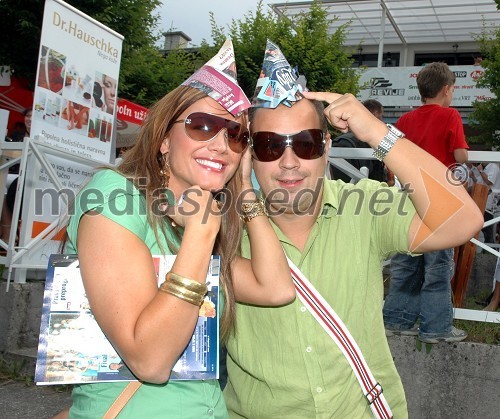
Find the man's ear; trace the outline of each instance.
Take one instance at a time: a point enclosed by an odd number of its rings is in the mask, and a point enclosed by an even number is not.
[[[160,147],[160,151],[163,155],[164,154],[169,152],[170,139],[169,137],[165,137]]]
[[[331,146],[331,135],[328,129],[325,135],[326,144],[325,145],[325,149],[328,150]]]

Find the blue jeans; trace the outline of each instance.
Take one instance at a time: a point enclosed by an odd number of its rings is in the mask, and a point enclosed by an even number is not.
[[[453,248],[444,250],[430,252],[414,257],[403,254],[397,254],[392,258],[390,271],[391,275],[389,293],[386,298],[383,310],[384,322],[389,329],[400,330],[411,329],[420,317],[419,333],[420,337],[438,337],[449,333],[452,327],[453,311],[451,299],[451,279],[454,271]]]

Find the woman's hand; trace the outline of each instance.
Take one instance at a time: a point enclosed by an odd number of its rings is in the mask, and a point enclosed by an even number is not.
[[[175,206],[171,207],[169,214],[173,221],[179,225],[184,226],[186,230],[191,229],[199,229],[207,233],[215,236],[219,232],[221,221],[221,212],[211,192],[202,189],[198,186],[193,186],[185,191]]]
[[[252,167],[253,167],[250,147],[249,145],[243,154],[241,160],[240,167],[241,167],[243,191],[248,188],[253,188],[251,179]]]

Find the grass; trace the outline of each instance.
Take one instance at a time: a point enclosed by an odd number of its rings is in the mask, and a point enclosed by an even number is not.
[[[5,380],[24,381],[28,384],[33,382],[33,376],[26,376],[23,372],[25,364],[25,361],[8,361],[4,358],[0,356],[0,380],[5,381]]]
[[[0,354],[0,382],[13,381],[19,382],[23,382],[27,387],[35,385],[33,376],[26,374],[25,369],[27,361],[23,360],[19,361],[4,357],[3,354]],[[67,392],[71,392],[73,385],[54,385],[52,386],[48,386],[56,392],[60,393]]]
[[[496,345],[500,345],[500,323],[492,323],[472,321],[462,320],[455,320],[454,323],[455,327],[465,330],[468,334],[466,341]],[[476,301],[483,301],[490,295],[490,291],[485,290],[480,292],[479,292],[477,296],[470,296],[465,298],[464,300],[463,309],[482,310],[484,306],[476,303]]]

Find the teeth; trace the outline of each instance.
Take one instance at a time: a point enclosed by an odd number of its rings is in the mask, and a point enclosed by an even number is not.
[[[208,160],[197,159],[196,161],[200,164],[203,165],[219,170],[221,170],[223,166],[221,163],[219,163]]]

